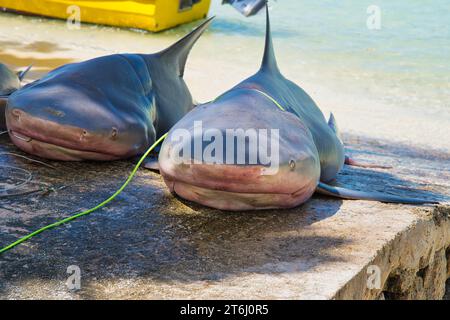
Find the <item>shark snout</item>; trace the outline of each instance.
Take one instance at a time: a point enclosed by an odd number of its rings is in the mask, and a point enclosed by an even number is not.
[[[267,108],[261,107],[257,110],[249,108],[243,109],[237,104],[213,104],[198,107],[177,123],[170,132],[161,149],[159,160],[161,172],[170,190],[183,198],[212,207],[227,210],[246,210],[296,206],[311,196],[317,185],[320,173],[320,166],[317,149],[308,130],[294,117],[286,113],[274,115],[280,111],[271,106]]]
[[[136,148],[143,147],[138,143],[132,142],[133,138],[128,135],[125,128],[121,128],[120,124],[97,117],[93,119],[77,120],[77,114],[73,115],[63,109],[56,106],[45,105],[41,106],[35,101],[32,106],[22,106],[13,99],[9,99],[5,115],[9,134],[13,142],[20,148],[26,152],[49,159],[74,161],[86,159],[95,160],[113,160],[125,157],[129,154],[132,155]],[[91,125],[96,122],[95,126]]]

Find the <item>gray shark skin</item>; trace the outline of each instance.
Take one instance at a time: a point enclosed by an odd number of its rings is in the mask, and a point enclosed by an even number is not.
[[[388,195],[355,191],[330,186],[325,183],[336,178],[345,161],[344,147],[333,116],[328,124],[319,108],[305,91],[282,75],[276,63],[270,32],[269,14],[267,9],[267,23],[265,52],[261,68],[255,75],[245,80],[212,102],[200,105],[190,112],[175,125],[162,145],[159,157],[159,166],[161,174],[170,190],[182,198],[211,207],[224,210],[251,210],[295,207],[307,201],[316,191],[339,198],[378,200],[388,202],[423,203],[430,201],[418,199],[406,199]],[[261,145],[252,145],[250,134],[245,141],[245,163],[223,161],[230,149],[224,147],[227,143],[226,130],[251,129],[279,130],[279,166],[276,172],[267,173],[267,164],[260,160],[250,163],[249,158],[255,159]],[[223,144],[219,144],[213,155],[223,154],[223,158],[199,158],[195,151],[195,142],[204,137],[196,128],[201,122],[203,133],[210,129],[219,134],[202,141],[201,151],[205,152],[218,137],[225,137]],[[189,134],[186,139],[181,139],[179,135],[180,130]],[[184,157],[186,150],[190,158]]]
[[[183,78],[184,69],[190,50],[211,22],[212,18],[203,23],[189,34],[165,50],[154,54],[117,54],[105,56],[82,62],[65,65],[52,71],[41,79],[30,84],[15,92],[9,97],[6,109],[6,122],[9,134],[14,144],[25,152],[49,159],[69,161],[94,160],[107,161],[127,158],[141,154],[194,106],[192,97]]]
[[[6,124],[5,111],[8,98],[10,94],[17,90],[21,88],[21,82],[25,75],[30,70],[31,66],[30,66],[23,71],[15,73],[5,66],[4,64],[0,63],[0,131],[6,130]]]

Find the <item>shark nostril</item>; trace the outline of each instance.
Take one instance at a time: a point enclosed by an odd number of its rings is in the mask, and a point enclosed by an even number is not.
[[[83,130],[80,135],[80,141],[82,141],[88,134],[89,133],[85,130]]]
[[[289,162],[289,166],[291,170],[294,170],[296,165],[295,161],[294,160],[290,160]]]
[[[12,115],[18,119],[19,119],[22,113],[19,109],[13,109],[12,111]]]
[[[113,140],[117,138],[118,134],[118,129],[114,127],[113,126],[111,133],[111,137]]]

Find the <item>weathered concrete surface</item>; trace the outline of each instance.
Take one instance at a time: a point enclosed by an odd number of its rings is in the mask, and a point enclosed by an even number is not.
[[[169,194],[159,175],[141,169],[136,179],[117,200],[106,208],[69,224],[42,234],[28,242],[0,256],[0,299],[30,298],[71,299],[222,298],[317,299],[443,298],[445,280],[449,277],[450,207],[444,204],[436,207],[420,207],[361,201],[343,201],[316,196],[306,204],[294,210],[229,213],[204,208],[191,203],[183,202]],[[132,162],[96,163],[65,163],[51,162],[53,169],[5,154],[9,151],[21,154],[4,135],[0,137],[0,165],[6,164],[30,170],[36,183],[56,190],[0,199],[0,247],[27,233],[81,209],[92,207],[110,195],[125,179],[132,168]],[[346,168],[339,178],[339,183],[357,188],[407,194],[449,201],[450,155],[402,146],[393,147],[381,142],[362,140],[347,136],[348,149],[358,159],[394,165],[393,170],[370,170]],[[73,292],[66,288],[66,268],[71,265],[80,266],[82,274],[81,290]],[[377,265],[381,272],[381,289],[370,289],[367,285],[367,267]],[[1,183],[15,184],[19,174],[1,166]],[[39,185],[33,183],[24,188],[30,190]]]

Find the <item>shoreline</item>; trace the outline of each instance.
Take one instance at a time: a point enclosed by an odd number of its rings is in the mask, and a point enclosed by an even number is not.
[[[450,139],[442,138],[448,136],[450,125],[450,110],[435,110],[431,108],[409,108],[391,103],[371,99],[369,95],[363,96],[361,88],[347,88],[338,82],[336,87],[332,85],[333,81],[327,78],[319,79],[317,75],[309,74],[293,74],[285,60],[280,60],[280,67],[285,76],[301,86],[313,99],[321,109],[326,119],[332,111],[337,119],[341,131],[379,139],[391,140],[393,144],[406,143],[416,146],[450,153]],[[121,52],[134,52],[153,53],[163,49],[172,42],[174,37],[182,36],[186,29],[177,29],[161,34],[152,34],[88,25],[83,25],[82,29],[70,33],[74,37],[69,39],[65,38],[66,32],[64,22],[49,20],[41,23],[41,18],[21,17],[17,27],[7,34],[0,35],[0,61],[7,64],[12,68],[23,68],[30,64],[35,65],[29,76],[34,79],[63,64],[85,60],[99,56]],[[194,48],[188,60],[185,75],[185,79],[195,100],[201,102],[210,101],[257,71],[261,60],[246,59],[240,48],[234,48],[230,45],[224,46],[218,43],[210,43],[213,34],[207,32]],[[230,50],[230,54],[222,61],[212,58],[222,50]],[[14,16],[2,16],[0,18],[0,28]],[[33,35],[23,35],[28,28],[33,28]],[[57,42],[40,41],[36,39],[58,39]],[[263,40],[255,50],[262,53]],[[117,42],[112,40],[117,37]]]

